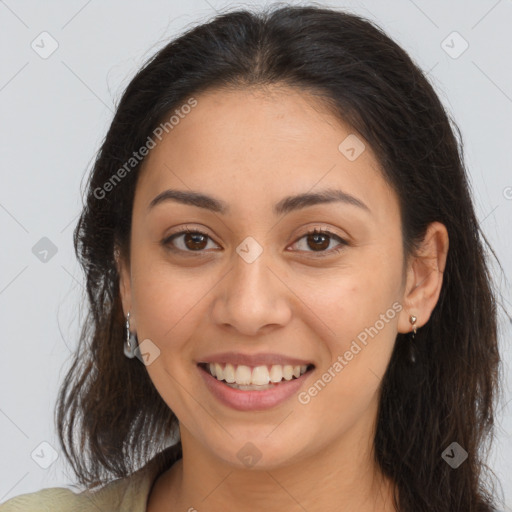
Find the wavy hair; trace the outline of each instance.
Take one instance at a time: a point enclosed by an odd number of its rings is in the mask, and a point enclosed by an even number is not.
[[[149,58],[125,89],[90,173],[83,209],[74,232],[74,250],[85,273],[88,314],[81,331],[79,345],[59,392],[55,413],[60,443],[80,483],[91,489],[114,478],[126,477],[175,439],[162,463],[162,469],[182,456],[177,419],[156,390],[143,364],[123,356],[124,320],[114,251],[119,250],[128,263],[133,198],[142,159],[106,195],[104,186],[148,139],[156,128],[192,96],[212,88],[240,88],[282,85],[313,93],[329,107],[330,111],[367,139],[377,157],[385,180],[395,189],[400,203],[404,256],[413,255],[431,222],[438,221],[447,227],[450,243],[440,296],[428,323],[417,332],[415,343],[418,352],[416,365],[407,365],[410,338],[399,333],[382,383],[374,447],[375,459],[382,471],[396,483],[395,508],[399,511],[424,512],[490,512],[495,504],[492,490],[486,486],[485,442],[493,438],[494,418],[499,387],[500,359],[498,350],[496,296],[482,242],[489,246],[476,217],[464,164],[462,136],[424,74],[403,49],[370,20],[354,14],[312,4],[308,6],[275,5],[259,11],[239,10],[224,13],[185,31]],[[453,470],[440,455],[454,440],[465,449],[469,456],[459,468]]]

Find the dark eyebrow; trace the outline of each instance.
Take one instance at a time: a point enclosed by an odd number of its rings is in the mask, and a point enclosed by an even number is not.
[[[305,193],[294,196],[289,196],[283,199],[276,204],[273,209],[275,214],[279,215],[310,206],[325,203],[340,202],[358,207],[371,213],[369,207],[361,200],[339,189],[327,189],[314,193]]]
[[[274,205],[273,209],[274,215],[281,215],[310,206],[325,203],[340,202],[358,207],[371,213],[369,207],[359,199],[347,193],[337,189],[328,189],[314,193],[304,193],[293,196],[286,197]],[[171,200],[184,204],[198,207],[222,214],[228,214],[230,209],[227,203],[219,199],[197,192],[168,189],[160,193],[152,200],[148,206],[148,210],[163,202]]]
[[[217,213],[226,214],[229,210],[228,204],[223,201],[201,193],[197,192],[168,189],[159,194],[152,200],[148,206],[148,211],[162,202],[172,200],[183,204],[190,205],[209,210]]]

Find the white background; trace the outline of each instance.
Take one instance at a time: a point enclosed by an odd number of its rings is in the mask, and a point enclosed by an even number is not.
[[[224,10],[265,2],[235,3],[206,0],[182,2],[175,0],[141,2],[85,0],[40,2],[7,0],[0,2],[0,146],[1,168],[0,207],[1,260],[0,265],[0,316],[2,353],[0,363],[0,503],[16,495],[46,487],[69,486],[74,479],[62,455],[47,469],[40,468],[30,456],[34,449],[52,451],[42,441],[58,448],[53,421],[54,400],[77,341],[83,278],[72,248],[72,234],[81,206],[81,181],[90,167],[112,117],[116,101],[144,60],[181,31]],[[510,280],[512,273],[512,177],[510,153],[512,138],[512,0],[434,0],[339,1],[322,5],[345,8],[377,22],[426,72],[448,110],[461,128],[478,217]],[[501,481],[508,509],[512,511],[512,377],[511,322],[500,307],[500,340],[503,359],[504,395],[497,410],[497,435],[489,462]],[[45,60],[30,46],[45,30],[58,42],[58,49]],[[31,250],[42,237],[48,237],[56,247],[56,253],[43,264]],[[496,272],[508,313],[512,311],[510,285]],[[451,32],[457,31],[470,46],[455,59],[445,51],[459,52],[465,43]]]

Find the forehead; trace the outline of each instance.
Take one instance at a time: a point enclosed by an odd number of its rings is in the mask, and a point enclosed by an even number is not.
[[[179,122],[173,125],[146,157],[137,188],[138,201],[148,205],[155,196],[168,188],[199,191],[224,199],[233,206],[231,212],[241,214],[245,207],[269,209],[284,196],[330,188],[337,188],[358,197],[367,204],[373,202],[377,216],[382,208],[389,207],[386,202],[397,201],[383,178],[377,161],[366,141],[347,124],[329,112],[326,105],[308,93],[285,87],[242,89],[216,89],[194,96],[198,104],[179,117]],[[347,158],[346,145],[355,147],[357,159]]]

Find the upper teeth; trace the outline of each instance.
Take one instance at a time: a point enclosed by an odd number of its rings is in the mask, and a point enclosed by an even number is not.
[[[275,383],[280,382],[283,378],[290,381],[293,377],[297,378],[306,372],[307,365],[299,365],[295,366],[289,365],[277,365],[265,366],[258,366],[253,368],[243,365],[235,365],[228,363],[224,366],[218,363],[209,363],[206,366],[210,373],[219,380],[224,380],[228,383],[234,383],[242,385],[265,385],[271,382]]]

